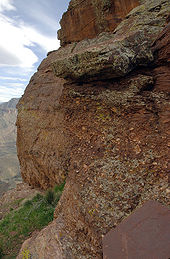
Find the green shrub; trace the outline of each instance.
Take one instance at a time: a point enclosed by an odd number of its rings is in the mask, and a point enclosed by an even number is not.
[[[43,195],[42,195],[39,193],[37,193],[35,197],[34,195],[34,199],[33,197],[32,201],[36,201],[35,202],[43,199]]]
[[[33,202],[31,200],[27,200],[24,204],[25,207],[29,207],[32,206]]]
[[[54,188],[55,193],[56,192],[60,191],[61,193],[63,190],[65,185],[65,181],[60,185],[56,185]]]
[[[65,182],[59,186],[54,187],[55,191],[50,189],[46,192],[45,196],[38,194],[31,200],[25,201],[24,205],[20,206],[17,210],[13,210],[3,218],[0,222],[0,258],[15,258],[19,251],[24,240],[28,238],[31,233],[36,230],[40,230],[50,222],[53,220],[53,216],[55,208],[61,196]],[[4,257],[2,256],[8,255],[8,257]]]
[[[48,204],[53,204],[55,200],[55,194],[53,190],[49,189],[49,191],[48,189],[45,195],[45,200],[46,200]]]
[[[55,207],[60,199],[62,192],[58,192],[57,194],[56,192],[54,203]]]
[[[0,259],[3,257],[3,251],[1,247],[0,248]]]

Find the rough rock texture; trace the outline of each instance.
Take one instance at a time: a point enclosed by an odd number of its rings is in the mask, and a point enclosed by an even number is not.
[[[62,28],[58,32],[58,37],[61,41],[61,45],[65,45],[65,44],[82,40],[96,37],[100,32],[107,31],[113,31],[122,20],[123,20],[127,13],[139,4],[139,0],[79,0],[71,0],[67,12],[63,14],[63,16],[60,22]]]
[[[56,76],[60,77],[84,82],[85,81],[104,79],[114,78],[126,75],[128,73],[138,66],[145,66],[153,61],[153,55],[151,50],[151,46],[159,33],[164,26],[168,13],[170,9],[168,1],[160,0],[151,0],[153,1],[148,1],[144,4],[137,7],[130,12],[125,19],[116,29],[113,33],[101,33],[98,37],[91,40],[85,40],[78,43],[69,44],[65,48],[61,48],[54,54],[56,59],[53,65]]]
[[[168,154],[170,144],[168,140],[168,100],[168,90],[162,83],[161,72],[157,78],[157,72],[162,66],[166,70],[169,65],[167,57],[169,47],[167,43],[169,36],[169,24],[162,33],[168,11],[168,1],[157,0],[155,1],[147,1],[145,5],[137,7],[118,28],[113,35],[108,33],[93,40],[80,42],[76,45],[70,45],[49,54],[39,67],[38,71],[32,78],[18,106],[19,113],[17,122],[18,130],[18,136],[17,143],[22,175],[27,182],[34,186],[40,186],[44,189],[61,181],[67,176],[64,191],[55,211],[55,220],[35,237],[28,240],[23,244],[22,249],[28,248],[33,259],[63,258],[88,259],[95,258],[102,259],[102,248],[101,244],[102,236],[119,223],[137,207],[141,206],[148,199],[157,200],[163,204],[168,205]],[[65,81],[55,75],[67,74],[65,67],[61,68],[62,62],[67,62],[67,56],[71,48],[73,53],[71,59],[80,51],[83,58],[83,48],[87,54],[87,45],[93,42],[94,46],[90,50],[95,48],[102,51],[98,43],[103,38],[101,42],[105,49],[111,37],[111,51],[116,48],[120,53],[115,64],[124,68],[123,62],[129,67],[131,63],[133,68],[124,70],[120,78],[113,78],[114,73],[110,65],[105,67],[105,73],[100,69],[99,62],[95,69],[91,64],[86,77],[68,67],[69,73],[65,77],[70,79]],[[74,68],[78,67],[80,62],[82,70],[86,70],[85,64],[82,57]],[[127,44],[121,50],[116,40],[122,36],[121,44]],[[129,51],[134,58],[124,62]],[[127,35],[120,36],[123,31],[127,31]],[[90,53],[86,64],[91,62]],[[144,47],[142,63],[142,45],[148,47]],[[139,42],[136,36],[139,29]],[[153,40],[159,38],[153,46]],[[137,49],[133,47],[138,41]],[[20,252],[18,259],[23,258]],[[140,49],[140,60],[134,56],[139,56]],[[127,28],[134,28],[128,32]],[[93,75],[89,81],[89,75]],[[140,64],[146,65],[141,68]],[[131,41],[128,40],[131,34]],[[110,52],[107,49],[108,57]],[[112,75],[107,79],[108,74]],[[148,66],[147,63],[153,61]],[[118,68],[114,65],[114,70]],[[100,64],[104,67],[104,63]]]
[[[69,161],[66,161],[67,154],[65,148],[67,145],[63,135],[63,115],[61,111],[59,111],[59,99],[62,91],[62,87],[64,80],[55,77],[50,68],[46,67],[44,69],[37,73],[32,77],[24,95],[18,105],[18,110],[19,114],[17,122],[18,131],[17,142],[18,157],[20,162],[21,174],[24,181],[36,187],[40,187],[46,189],[56,183],[61,183],[65,177]]]
[[[170,222],[170,211],[167,207],[163,206],[159,203],[154,201],[147,201],[142,208],[136,210],[126,219],[117,226],[116,229],[111,230],[103,239],[103,259],[114,259],[112,258],[120,259],[129,257],[130,258],[143,258],[147,259],[154,258],[164,259],[165,258],[169,258],[170,252],[170,243],[169,239],[170,227],[169,220]]]
[[[154,72],[156,80],[156,88],[161,90],[165,92],[169,91],[170,83],[170,37],[167,37],[168,34],[170,30],[170,23],[166,28],[159,36],[153,47],[153,50],[155,50],[156,62],[155,61],[156,67],[154,70]]]

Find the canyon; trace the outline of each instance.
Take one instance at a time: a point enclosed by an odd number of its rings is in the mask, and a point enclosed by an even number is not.
[[[102,239],[109,230],[115,227],[147,200],[155,200],[164,205],[169,205],[168,173],[169,169],[168,155],[170,144],[168,137],[170,116],[169,94],[170,76],[169,70],[170,62],[170,27],[169,18],[170,8],[167,0],[159,0],[129,1],[118,1],[126,4],[118,9],[117,0],[103,1],[106,5],[102,10],[102,25],[97,23],[93,24],[87,22],[92,18],[97,21],[98,12],[93,10],[92,1],[71,0],[67,12],[63,15],[59,37],[62,46],[56,51],[50,52],[40,65],[37,71],[32,77],[24,93],[17,106],[18,111],[17,124],[17,149],[23,181],[34,187],[38,187],[45,190],[66,180],[63,193],[54,213],[54,219],[48,226],[32,237],[25,241],[17,258],[22,258],[23,249],[29,249],[32,258],[39,259],[55,258],[72,259],[85,259],[102,259]],[[107,25],[113,15],[112,23]],[[80,28],[76,23],[80,20]]]
[[[10,102],[2,103],[0,105],[0,196],[1,196],[3,192],[7,191],[8,189],[16,187],[16,183],[17,183],[21,182],[21,178],[20,174],[18,158],[17,159],[16,140],[17,131],[15,126],[17,115],[16,105],[20,99],[14,98],[9,101]]]

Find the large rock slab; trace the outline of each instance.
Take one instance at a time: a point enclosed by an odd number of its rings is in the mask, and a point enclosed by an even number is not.
[[[56,184],[60,184],[65,178],[69,161],[67,161],[66,156],[67,151],[65,149],[66,145],[63,133],[63,115],[59,108],[59,99],[63,90],[64,79],[56,78],[48,64],[44,68],[33,76],[26,90],[17,107],[19,115],[17,121],[17,149],[21,172],[23,180],[34,187],[39,187],[46,189]]]
[[[113,31],[119,23],[123,20],[126,15],[130,11],[139,4],[139,0],[121,0],[123,1],[115,0],[88,0],[84,1],[80,0],[72,0],[69,5],[67,12],[63,14],[63,16],[60,22],[62,28],[58,32],[58,37],[61,42],[61,45],[65,45],[65,44],[83,40],[84,39],[88,39],[96,37],[100,32],[107,31]]]
[[[159,0],[153,0],[151,1],[146,1],[146,3],[135,8],[127,15],[125,20],[119,25],[113,33],[103,33],[96,38],[91,40],[85,40],[78,43],[70,44],[64,48],[59,49],[55,54],[55,61],[53,66],[56,76],[68,79],[80,81],[87,81],[101,79],[106,79],[120,77],[125,75],[132,71],[135,68],[139,66],[145,66],[153,61],[153,55],[151,47],[157,36],[161,31],[165,25],[166,19],[170,11],[169,1]]]
[[[147,201],[141,208],[136,210],[128,217],[115,228],[110,231],[106,235],[103,239],[103,259],[112,259],[114,258],[119,259],[126,258],[126,257],[131,259],[142,258],[148,259],[153,258],[158,258],[160,259],[169,258],[170,252],[170,211],[167,207],[163,206],[159,203],[154,201]]]

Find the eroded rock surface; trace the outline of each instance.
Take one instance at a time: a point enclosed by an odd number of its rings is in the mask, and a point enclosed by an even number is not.
[[[19,114],[17,122],[17,128],[18,132],[17,137],[17,145],[19,161],[20,161],[21,174],[24,181],[36,187],[40,187],[46,189],[52,186],[56,183],[61,183],[65,178],[69,161],[66,161],[67,145],[63,133],[63,114],[59,108],[59,99],[62,92],[64,80],[55,77],[51,69],[48,62],[44,67],[44,68],[35,74],[30,81],[24,95],[18,105],[18,110]]]
[[[168,153],[170,145],[168,141],[168,112],[169,106],[168,91],[160,72],[157,78],[157,72],[162,67],[166,70],[169,65],[168,57],[169,49],[168,41],[169,37],[169,24],[162,33],[168,11],[167,7],[168,1],[148,1],[146,5],[137,7],[116,30],[114,35],[102,36],[93,40],[94,47],[99,38],[104,36],[102,43],[105,48],[110,39],[115,38],[115,43],[112,39],[112,48],[117,47],[117,41],[119,37],[123,37],[121,44],[126,44],[117,60],[117,64],[121,66],[122,62],[123,51],[132,49],[133,56],[138,55],[139,48],[134,47],[133,40],[136,44],[136,34],[139,30],[139,44],[146,46],[148,51],[143,52],[143,66],[137,62],[134,67],[132,62],[131,74],[127,71],[117,78],[103,76],[99,66],[91,68],[84,80],[78,80],[82,77],[70,76],[77,71],[68,72],[68,81],[57,77],[57,61],[67,62],[68,51],[77,52],[71,44],[54,52],[50,53],[40,66],[38,71],[31,80],[18,106],[19,113],[17,122],[18,130],[18,151],[23,178],[32,185],[40,186],[44,189],[61,181],[67,176],[64,191],[55,211],[55,220],[35,237],[28,240],[23,244],[22,249],[28,248],[34,259],[62,258],[89,259],[93,258],[102,259],[102,237],[131,213],[135,208],[140,206],[149,199],[156,200],[166,205],[169,203],[168,196]],[[126,30],[130,27],[130,17],[135,17],[139,23],[134,29],[135,33]],[[88,51],[85,45],[90,41],[84,41],[75,46],[84,45],[84,52]],[[106,75],[114,73],[107,65],[105,71]],[[80,65],[83,71],[83,59],[78,61],[76,66]],[[127,35],[119,36],[123,31],[127,31]],[[91,73],[95,76],[88,80]],[[83,55],[83,46],[79,52]],[[149,25],[145,25],[145,17]],[[17,259],[22,258],[21,252]],[[127,39],[131,38],[131,45]],[[131,59],[127,63],[130,67]],[[156,43],[152,42],[158,37]],[[96,49],[101,49],[97,44]],[[89,57],[86,61],[91,62]],[[64,65],[63,72],[66,73]],[[149,13],[152,18],[148,18]],[[59,73],[62,74],[62,68]]]
[[[164,27],[168,13],[170,9],[168,1],[160,0],[151,0],[153,1],[148,1],[144,4],[139,6],[134,9],[127,15],[125,20],[119,25],[113,33],[101,33],[98,37],[91,40],[84,40],[78,43],[69,44],[64,48],[60,48],[55,54],[55,59],[53,66],[56,76],[68,79],[80,81],[84,82],[89,81],[98,80],[98,78],[105,80],[110,78],[114,78],[123,76],[130,72],[135,68],[139,66],[146,66],[153,61],[153,54],[151,50],[151,47],[158,34]]]
[[[100,32],[107,31],[113,31],[119,23],[123,20],[127,13],[139,4],[139,0],[121,0],[123,1],[115,0],[72,0],[69,5],[67,12],[63,14],[63,16],[60,22],[62,28],[58,32],[58,37],[61,41],[61,45],[64,45],[68,43],[79,41],[96,37]]]

